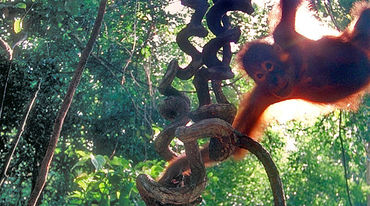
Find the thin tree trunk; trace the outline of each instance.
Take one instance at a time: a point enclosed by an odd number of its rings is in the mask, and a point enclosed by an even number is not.
[[[10,152],[8,155],[4,164],[4,167],[1,174],[0,187],[0,189],[7,178],[8,177],[7,172],[10,165],[10,163],[17,147],[25,128],[29,115],[32,109],[38,94],[38,93],[40,90],[41,80],[38,85],[38,87],[33,97],[29,103],[27,108],[26,112],[23,117],[23,120],[18,129],[17,135],[16,135]]]
[[[47,176],[49,169],[54,153],[62,128],[64,121],[72,102],[74,94],[81,79],[83,71],[85,67],[88,58],[92,50],[94,44],[99,34],[103,18],[105,11],[107,0],[101,0],[99,8],[97,17],[92,31],[91,36],[85,48],[82,52],[78,66],[71,81],[67,92],[60,109],[55,121],[52,134],[45,155],[41,164],[36,183],[33,189],[28,202],[28,206],[35,206],[44,187],[46,182]]]

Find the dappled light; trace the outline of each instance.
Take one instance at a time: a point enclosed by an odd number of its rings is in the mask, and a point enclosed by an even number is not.
[[[0,2],[0,206],[43,205],[109,205],[113,206],[176,205],[370,205],[369,182],[365,174],[370,174],[369,111],[369,31],[370,6],[368,2],[358,3],[352,15],[353,0],[327,1],[303,1],[312,3],[298,9],[296,18],[288,14],[283,22],[275,12],[281,11],[275,6],[285,1],[286,11],[295,12],[295,6],[300,0],[182,0],[71,1],[12,0]],[[325,35],[333,35],[327,44],[315,42]],[[346,28],[350,21],[354,21],[342,36],[335,28]],[[247,71],[244,77],[237,71],[238,67]],[[302,36],[292,32],[292,27]],[[331,42],[339,43],[336,48]],[[347,43],[347,48],[339,40]]]
[[[267,118],[276,120],[280,123],[285,123],[288,121],[295,120],[309,122],[316,122],[318,117],[321,115],[327,114],[335,109],[335,107],[330,105],[315,104],[302,100],[289,100],[282,102],[271,105],[266,112]]]
[[[332,35],[336,36],[340,34],[337,30],[326,25],[321,21],[314,16],[314,11],[310,10],[309,7],[308,2],[304,2],[300,8],[298,9],[296,17],[296,26],[297,32],[313,40],[317,40],[324,36],[325,35]],[[329,16],[326,18],[330,18]]]

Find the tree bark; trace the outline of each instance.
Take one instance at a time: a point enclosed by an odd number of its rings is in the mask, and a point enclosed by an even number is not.
[[[62,128],[64,121],[72,102],[74,94],[81,79],[83,71],[85,67],[88,58],[93,48],[93,46],[99,34],[105,11],[107,0],[101,0],[96,20],[89,40],[85,48],[82,52],[78,66],[71,81],[67,92],[55,121],[52,134],[50,138],[49,144],[46,152],[40,167],[39,173],[37,178],[35,186],[33,189],[28,202],[28,206],[34,206],[37,202],[46,182],[47,176],[49,169],[54,153]]]

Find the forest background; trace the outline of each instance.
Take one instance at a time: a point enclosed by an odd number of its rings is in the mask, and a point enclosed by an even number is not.
[[[158,93],[158,85],[170,61],[177,58],[184,65],[190,60],[178,47],[175,41],[176,35],[185,25],[193,11],[181,6],[179,0],[160,1],[148,0],[110,0],[108,4],[101,31],[88,62],[70,110],[65,121],[46,184],[39,205],[144,205],[135,186],[135,180],[138,174],[148,174],[154,178],[159,176],[166,164],[155,151],[153,141],[158,134],[168,123],[158,113],[157,106],[164,97]],[[37,0],[11,1],[1,0],[0,37],[14,49],[12,61],[3,49],[0,53],[1,107],[0,116],[0,171],[3,172],[5,161],[17,136],[29,103],[40,85],[39,92],[12,160],[3,184],[0,188],[0,205],[25,205],[35,183],[39,167],[46,150],[56,116],[84,46],[88,39],[96,17],[99,0]],[[265,134],[262,144],[271,154],[279,170],[285,190],[288,205],[370,205],[368,198],[370,179],[366,183],[366,174],[370,172],[369,158],[370,154],[369,112],[370,98],[366,96],[358,112],[336,111],[299,121],[291,120],[272,124]],[[242,161],[226,161],[207,170],[208,184],[204,193],[202,205],[272,205],[273,201],[267,177],[262,165],[253,155],[249,155]],[[238,44],[233,44],[233,51],[237,52],[244,43],[267,35],[269,30],[267,21],[273,2],[254,4],[255,12],[251,16],[236,12],[231,13],[233,24],[241,26],[242,36]],[[330,27],[344,29],[351,19],[349,13],[353,0],[338,0],[329,2],[314,1],[315,15]],[[242,94],[248,91],[253,85],[253,80],[242,78],[243,74],[236,71],[236,77],[225,82],[223,89],[228,99],[237,105]],[[174,86],[187,94],[191,100],[193,109],[197,107],[196,93],[191,81],[175,80]],[[177,140],[172,145],[175,151],[182,151],[183,147]],[[205,42],[195,40],[194,43],[201,47]]]

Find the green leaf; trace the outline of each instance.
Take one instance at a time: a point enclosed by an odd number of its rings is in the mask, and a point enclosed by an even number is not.
[[[90,156],[92,164],[93,164],[96,170],[101,170],[105,164],[106,162],[105,158],[101,155],[94,156],[92,153]]]
[[[123,164],[120,158],[119,158],[115,156],[114,156],[112,160],[110,162],[111,165],[118,166],[123,166]]]
[[[18,33],[22,31],[22,20],[20,18],[16,18],[18,19],[15,19],[14,24],[14,29],[15,33]]]
[[[81,150],[77,150],[76,153],[81,156],[83,157],[89,155],[87,153]]]
[[[157,165],[155,165],[151,167],[150,174],[152,177],[156,177],[160,175],[159,174],[163,171],[163,168]]]
[[[55,150],[55,154],[59,154],[61,151],[61,149],[60,148],[56,148]]]
[[[144,57],[145,58],[149,58],[151,55],[150,48],[146,47],[144,48],[142,48],[141,53]]]
[[[120,158],[115,156],[110,162],[111,165],[115,166],[119,166],[124,168],[128,168],[131,169],[131,166],[130,161],[129,161],[124,158]]]
[[[27,7],[28,6],[24,3],[17,3],[15,6],[15,7],[23,9],[26,9]]]
[[[68,197],[81,198],[81,200],[83,196],[81,192],[79,191],[74,191],[72,195],[71,195]]]
[[[155,134],[159,134],[162,128],[159,127],[155,125],[152,125],[152,129],[154,133]]]
[[[85,173],[84,173],[79,176],[80,177],[75,178],[74,182],[78,184],[78,186],[84,190],[85,192],[88,186],[87,179],[88,179],[88,175]]]
[[[101,193],[106,193],[104,192],[109,190],[109,189],[105,183],[103,182],[101,182],[101,184],[100,182],[98,186]]]
[[[85,157],[80,158],[78,162],[70,169],[72,170],[76,168],[76,167],[83,166],[85,165],[87,160],[89,159],[85,156]]]

